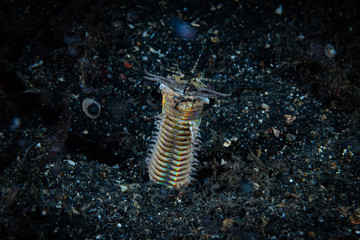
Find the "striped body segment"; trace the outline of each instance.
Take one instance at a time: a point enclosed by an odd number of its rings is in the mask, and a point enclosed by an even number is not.
[[[151,81],[159,82],[163,98],[162,105],[162,112],[158,117],[156,124],[156,130],[150,148],[150,152],[147,158],[148,168],[150,180],[156,183],[165,185],[170,188],[189,184],[192,179],[193,165],[197,163],[196,156],[197,147],[200,142],[198,139],[199,135],[199,128],[205,105],[209,104],[209,98],[215,98],[218,96],[226,97],[231,95],[210,90],[202,81],[201,77],[194,77],[187,80],[183,79],[183,75],[177,76],[173,76],[169,78],[155,75],[146,71],[144,78]]]
[[[153,144],[151,147],[150,154],[147,160],[149,168],[149,176],[151,180],[157,183],[166,185],[171,188],[180,185],[188,185],[192,179],[191,174],[193,170],[193,165],[197,162],[196,157],[197,146],[199,143],[199,127],[203,113],[204,107],[209,101],[208,97],[196,96],[184,96],[174,91],[162,83],[160,87],[163,96],[162,107],[162,112],[158,117],[157,125],[155,134],[152,140]]]

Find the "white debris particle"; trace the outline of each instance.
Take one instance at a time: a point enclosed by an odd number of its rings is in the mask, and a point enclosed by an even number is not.
[[[336,53],[336,51],[333,45],[329,44],[327,44],[324,49],[324,51],[325,55],[329,58],[331,58],[335,57]]]
[[[224,147],[229,147],[231,145],[231,141],[229,140],[225,140],[225,142],[223,144]]]
[[[283,10],[283,6],[282,5],[278,5],[280,6],[276,9],[275,13],[279,15],[282,15]]]
[[[32,70],[42,65],[43,64],[43,60],[40,60],[40,61],[31,65],[30,65],[28,69],[31,70]]]
[[[265,103],[262,103],[261,106],[261,108],[265,110],[265,111],[269,111],[270,107],[270,106]]]
[[[128,187],[124,185],[120,185],[121,192],[124,192],[128,190]]]
[[[75,162],[69,159],[67,159],[63,161],[65,162],[72,166],[75,166],[77,164]]]

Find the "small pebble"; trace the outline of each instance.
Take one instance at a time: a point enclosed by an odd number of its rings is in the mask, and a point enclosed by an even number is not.
[[[72,210],[71,208],[73,214],[77,216],[80,215],[80,212],[73,207],[72,206]]]
[[[226,165],[228,163],[223,159],[221,159],[221,166]]]
[[[272,130],[275,136],[275,137],[279,137],[280,135],[280,131],[277,129],[273,127],[272,126]]]
[[[282,5],[278,5],[280,6],[276,9],[275,13],[279,15],[282,15],[283,10],[283,6]]]
[[[211,39],[211,42],[215,43],[219,43],[220,41],[221,40],[217,37],[211,37],[210,41]]]
[[[31,70],[32,70],[42,65],[43,65],[44,62],[42,61],[44,60],[40,60],[40,61],[31,65],[30,65],[28,69]]]
[[[296,116],[288,115],[290,114],[285,114],[284,116],[286,120],[287,125],[288,124],[291,124],[296,118]]]
[[[231,141],[230,140],[226,140],[223,144],[224,147],[229,147],[231,145]]]
[[[128,190],[128,187],[124,185],[120,185],[121,192],[124,192]]]
[[[335,57],[336,53],[336,51],[333,45],[329,44],[327,44],[324,49],[324,51],[325,55],[329,58],[331,58]]]
[[[265,111],[269,111],[270,107],[270,106],[264,103],[262,103],[261,106],[261,108],[265,110]]]
[[[289,141],[294,141],[296,138],[296,136],[292,134],[287,134],[286,136],[286,140]]]
[[[72,166],[75,166],[75,162],[71,160],[67,159],[63,161],[65,162]]]
[[[155,50],[154,48],[150,47],[149,46],[149,51],[152,53],[159,54],[160,52],[160,50]]]

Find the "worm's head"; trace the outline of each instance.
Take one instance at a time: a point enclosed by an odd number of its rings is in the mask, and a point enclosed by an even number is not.
[[[184,74],[180,73],[174,74],[169,77],[164,77],[155,75],[148,72],[145,70],[145,79],[158,82],[166,86],[176,93],[182,96],[197,96],[211,98],[215,98],[219,96],[223,97],[227,97],[232,94],[226,94],[214,91],[209,89],[206,84],[202,82],[203,76],[197,75],[191,78],[186,78]]]

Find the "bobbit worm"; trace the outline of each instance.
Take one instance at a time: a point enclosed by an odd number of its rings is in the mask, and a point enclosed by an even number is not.
[[[183,80],[183,75],[179,75],[169,78],[155,75],[150,73],[145,70],[145,74],[144,78],[148,80],[159,82],[162,95],[162,112],[157,118],[155,131],[147,158],[149,176],[151,181],[164,185],[170,188],[189,184],[192,180],[193,166],[198,162],[196,159],[199,142],[199,128],[205,105],[209,104],[209,98],[215,98],[218,96],[226,97],[231,95],[221,93],[208,89],[206,85],[201,82],[201,78],[196,77],[188,80]]]

